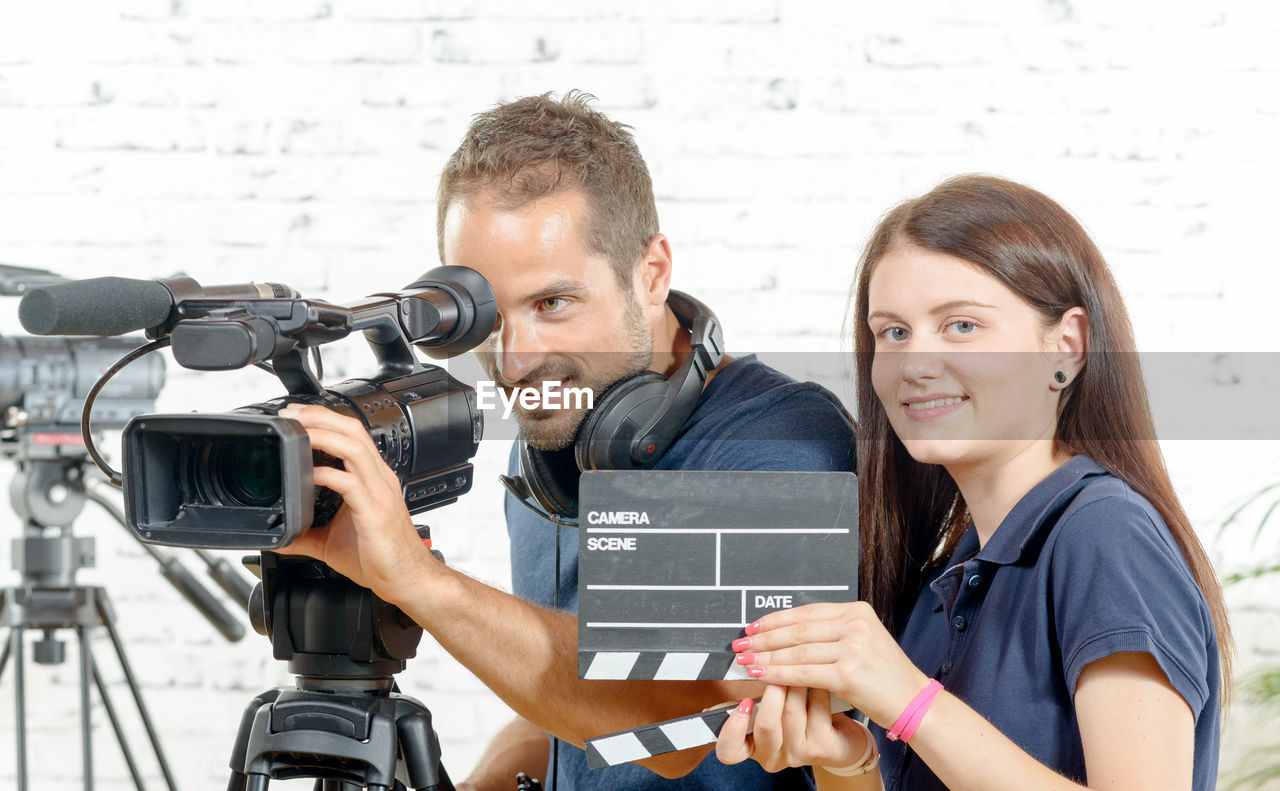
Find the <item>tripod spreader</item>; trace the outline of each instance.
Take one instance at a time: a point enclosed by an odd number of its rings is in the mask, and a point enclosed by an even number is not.
[[[452,788],[440,762],[440,750],[429,712],[419,701],[396,693],[350,695],[283,688],[268,691],[254,699],[246,710],[239,729],[231,761],[233,772],[227,791],[265,791],[269,779],[322,778],[376,791],[396,787],[398,765],[403,767],[399,780],[414,789]]]

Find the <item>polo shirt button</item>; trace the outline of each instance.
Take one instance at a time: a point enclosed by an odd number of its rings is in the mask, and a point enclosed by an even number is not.
[[[982,577],[978,574],[974,574],[968,578],[967,584],[970,589],[976,590],[980,588],[982,584]]]
[[[953,628],[957,631],[964,631],[967,626],[967,620],[962,616],[958,615],[953,618],[952,623]]]

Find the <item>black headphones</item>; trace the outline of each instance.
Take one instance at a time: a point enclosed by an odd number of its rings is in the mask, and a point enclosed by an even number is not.
[[[593,408],[584,418],[573,445],[560,451],[540,451],[529,446],[522,437],[517,439],[518,477],[500,476],[502,483],[519,501],[552,521],[576,525],[579,475],[583,471],[645,469],[655,465],[694,410],[709,374],[724,358],[723,331],[714,313],[703,303],[682,292],[671,290],[666,301],[682,327],[691,333],[691,354],[670,379],[652,371],[636,372],[615,382],[598,395]],[[528,503],[532,499],[542,511]]]

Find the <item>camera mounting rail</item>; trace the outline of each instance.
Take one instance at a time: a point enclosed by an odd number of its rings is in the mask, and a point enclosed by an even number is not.
[[[346,307],[311,299],[188,299],[177,303],[169,321],[146,330],[150,339],[169,338],[174,359],[181,366],[195,370],[232,370],[269,361],[291,395],[322,395],[323,388],[306,361],[304,350],[342,339],[355,331],[363,331],[380,368],[373,378],[382,379],[412,373],[418,365],[409,344],[417,345],[434,359],[443,359],[473,348],[491,333],[494,310],[466,310],[472,295],[491,291],[478,273],[460,266],[434,269],[401,292],[376,294]]]

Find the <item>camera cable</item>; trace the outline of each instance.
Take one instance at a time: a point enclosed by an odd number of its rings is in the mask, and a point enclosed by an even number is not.
[[[98,450],[92,435],[90,424],[92,409],[98,395],[110,380],[126,366],[147,354],[170,346],[170,338],[167,336],[143,345],[125,354],[103,373],[89,391],[85,399],[81,421],[81,433],[87,451],[97,467],[107,476],[108,483],[116,488],[122,488],[122,474],[112,468]],[[225,582],[215,571],[216,562],[210,562],[207,556],[202,555],[202,559],[210,565],[210,573],[228,593],[237,598],[241,598],[241,593],[235,583]],[[323,361],[318,347],[312,347],[310,351],[317,373],[317,377],[323,376]],[[274,374],[274,369],[266,363],[257,363],[257,367]]]
[[[563,525],[560,519],[553,519],[555,526],[555,543],[554,558],[555,574],[553,596],[553,610],[560,611],[561,559],[561,529]],[[553,734],[551,748],[551,767],[549,791],[556,791],[558,784],[558,752],[559,740]]]
[[[81,419],[81,429],[83,441],[87,451],[96,465],[107,477],[108,483],[116,488],[122,488],[122,474],[113,469],[98,451],[91,432],[90,422],[93,405],[98,395],[112,377],[129,364],[149,353],[170,346],[170,341],[167,337],[143,345],[129,352],[119,359],[100,376],[86,396]]]

